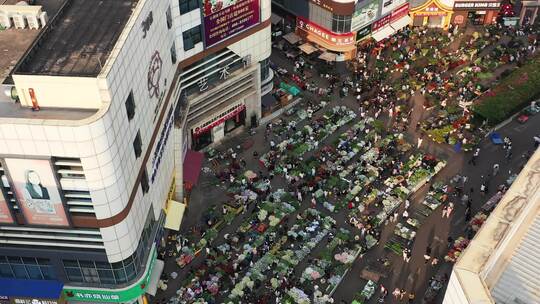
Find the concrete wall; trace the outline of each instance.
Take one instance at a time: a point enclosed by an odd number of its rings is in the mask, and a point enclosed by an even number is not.
[[[32,107],[32,102],[29,91],[31,87],[34,91],[35,97],[40,107],[44,108],[48,107],[65,108],[99,109],[102,105],[101,98],[96,78],[84,77],[41,76],[39,75],[12,75],[20,99],[21,105],[25,107]]]

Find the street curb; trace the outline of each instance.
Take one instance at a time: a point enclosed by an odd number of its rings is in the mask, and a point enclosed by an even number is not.
[[[520,110],[520,111],[514,114],[510,117],[496,126],[489,130],[484,137],[487,138],[491,133],[500,129],[504,127],[517,117],[521,112],[523,110]]]

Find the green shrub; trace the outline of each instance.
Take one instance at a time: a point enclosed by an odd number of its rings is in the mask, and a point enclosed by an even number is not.
[[[473,106],[473,111],[479,116],[488,120],[488,123],[492,125],[497,124],[516,112],[528,103],[536,98],[540,95],[540,55],[537,55],[526,64],[520,68],[515,70],[489,93],[483,95],[478,103]]]

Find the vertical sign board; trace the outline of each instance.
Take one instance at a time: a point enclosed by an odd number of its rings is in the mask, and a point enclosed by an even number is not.
[[[214,45],[236,34],[254,26],[260,22],[260,13],[259,0],[203,0],[203,6],[204,26],[206,47]]]
[[[23,214],[27,223],[31,225],[58,226],[69,226],[69,222],[60,193],[58,185],[50,160],[46,159],[28,159],[6,158],[5,161],[10,178],[12,187],[17,198],[19,207]]]

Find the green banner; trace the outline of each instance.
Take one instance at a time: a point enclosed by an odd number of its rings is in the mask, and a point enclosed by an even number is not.
[[[92,289],[78,288],[64,287],[63,291],[65,296],[65,299],[69,301],[105,302],[110,303],[119,303],[128,302],[133,300],[144,294],[147,288],[153,268],[155,264],[157,252],[155,245],[153,245],[150,257],[147,263],[146,272],[138,282],[126,288],[114,290],[104,289]]]

